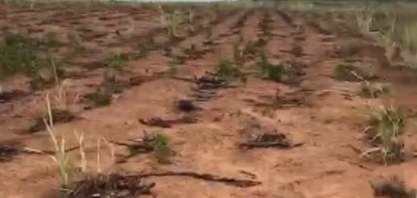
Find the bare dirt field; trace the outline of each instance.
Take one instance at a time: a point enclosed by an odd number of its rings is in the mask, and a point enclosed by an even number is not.
[[[359,157],[366,148],[362,132],[368,125],[365,111],[367,104],[394,104],[403,109],[407,117],[404,139],[405,150],[411,153],[416,149],[417,77],[407,70],[390,66],[384,56],[384,50],[374,46],[370,39],[351,33],[325,13],[316,14],[271,8],[218,8],[194,7],[192,17],[187,24],[178,26],[175,38],[169,37],[159,20],[160,12],[157,8],[103,5],[88,6],[78,5],[40,5],[32,8],[0,5],[0,27],[4,40],[1,48],[2,66],[13,63],[15,68],[25,65],[49,65],[44,68],[24,74],[15,72],[1,80],[3,91],[0,96],[0,198],[55,198],[61,181],[56,164],[47,153],[54,154],[54,145],[42,119],[46,112],[46,92],[53,108],[54,125],[52,129],[59,140],[65,139],[65,147],[70,148],[80,144],[74,132],[83,133],[84,140],[82,148],[85,154],[87,172],[116,173],[122,175],[142,175],[143,181],[156,184],[149,192],[136,197],[179,198],[189,197],[206,198],[276,198],[280,197],[297,198],[358,198],[375,197],[370,182],[382,177],[398,176],[410,187],[417,186],[416,161],[411,159],[389,166]],[[26,39],[42,40],[43,52],[38,45],[35,54],[36,58],[8,53],[16,39],[29,52]],[[390,84],[390,91],[372,98],[350,93],[359,91],[365,82]],[[80,151],[78,147],[67,152],[70,180],[82,174]],[[360,76],[349,78],[336,75],[341,63],[354,64],[360,69]],[[175,9],[167,6],[162,9],[171,14]],[[47,68],[54,64],[54,76]],[[274,68],[286,68],[284,75]],[[150,143],[146,134],[155,136]],[[39,150],[29,152],[28,148]]]

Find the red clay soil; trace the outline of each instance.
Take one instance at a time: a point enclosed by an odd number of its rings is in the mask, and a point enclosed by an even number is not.
[[[185,27],[179,29],[180,39],[170,44],[160,44],[167,39],[159,22],[157,9],[101,6],[75,7],[50,6],[29,8],[18,8],[2,5],[0,9],[0,29],[26,35],[40,37],[52,32],[57,34],[60,41],[70,46],[68,34],[77,33],[85,50],[76,54],[68,69],[71,75],[67,78],[69,109],[77,118],[67,123],[56,124],[53,129],[59,137],[65,138],[67,147],[77,145],[74,131],[83,132],[89,169],[96,170],[97,141],[103,138],[114,141],[122,142],[143,137],[143,132],[158,132],[168,137],[173,154],[170,158],[172,164],[159,164],[151,153],[135,156],[121,164],[112,164],[109,148],[101,142],[101,170],[105,171],[130,174],[170,171],[188,171],[211,174],[226,177],[259,181],[260,185],[243,188],[182,176],[151,177],[144,180],[157,183],[152,190],[153,196],[161,198],[208,197],[235,198],[259,197],[266,198],[286,197],[297,198],[332,198],[336,197],[357,198],[373,197],[373,192],[369,182],[382,176],[396,175],[404,180],[409,187],[417,186],[416,160],[411,160],[398,165],[387,166],[360,159],[357,150],[365,148],[359,134],[366,126],[366,115],[362,112],[367,101],[373,104],[391,102],[400,106],[413,114],[417,108],[416,81],[397,69],[376,68],[380,81],[392,84],[391,92],[378,99],[366,99],[358,97],[347,97],[337,89],[359,90],[360,82],[342,82],[333,78],[335,66],[351,55],[334,55],[339,47],[354,42],[360,42],[365,49],[370,43],[339,32],[328,24],[330,34],[325,34],[307,21],[307,15],[302,13],[282,12],[272,9],[209,10],[198,8],[193,26],[200,28],[190,32]],[[188,98],[193,94],[192,83],[178,79],[203,75],[207,71],[214,72],[220,59],[233,59],[234,51],[233,45],[241,39],[245,43],[261,38],[267,41],[268,58],[273,63],[296,62],[305,65],[302,81],[299,85],[290,85],[261,79],[252,59],[246,60],[240,68],[247,77],[246,85],[216,90],[216,95],[205,101],[194,102],[202,109],[195,112],[197,123],[175,124],[170,128],[149,127],[137,120],[158,117],[174,120],[182,115],[173,106],[178,99]],[[48,156],[23,154],[15,157],[9,161],[0,163],[0,198],[43,198],[57,190],[59,182],[58,172],[52,159]],[[35,133],[26,132],[32,121],[45,110],[45,94],[47,90],[41,90],[0,104],[0,145],[14,143],[42,150],[53,150],[51,139],[45,129]],[[102,81],[107,61],[111,52],[134,54],[144,45],[152,46],[147,56],[136,60],[129,60],[126,70],[118,74],[122,80],[135,78],[143,81],[125,87],[122,93],[116,94],[111,105],[99,108],[86,109],[82,96],[95,90]],[[263,132],[282,133],[295,143],[304,143],[300,146],[288,149],[270,148],[240,149],[238,144],[254,134]],[[405,146],[412,151],[417,148],[415,130],[417,122],[412,116],[407,122]],[[6,90],[15,89],[29,91],[25,77],[15,76],[2,83]],[[172,78],[165,74],[169,71],[171,58],[164,55],[164,49],[171,49],[172,56],[183,60],[178,66],[178,78]],[[71,166],[79,166],[79,151],[73,151],[69,153]],[[356,55],[363,64],[378,64],[378,57],[364,57]],[[128,155],[128,150],[121,146],[114,146],[116,157]],[[297,58],[292,51],[295,45],[302,46],[302,54]],[[208,36],[205,26],[212,31],[209,44],[204,44]],[[190,48],[192,53],[201,53],[197,58],[190,55]]]

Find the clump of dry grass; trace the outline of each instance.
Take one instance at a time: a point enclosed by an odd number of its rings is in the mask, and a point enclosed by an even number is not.
[[[405,131],[406,117],[403,111],[397,107],[391,106],[380,106],[376,107],[370,107],[368,111],[369,115],[369,125],[366,129],[365,132],[370,139],[369,141],[373,147],[366,151],[361,154],[362,157],[368,157],[372,156],[381,159],[385,165],[403,161],[405,156],[404,153],[404,144],[402,140],[402,136]]]
[[[362,11],[358,12],[357,12],[355,17],[357,27],[360,32],[365,34],[369,34],[371,29],[374,18],[374,12],[367,7]]]
[[[80,159],[80,170],[74,173],[71,164],[71,160],[67,153],[66,144],[66,140],[63,138],[58,138],[56,133],[53,129],[54,124],[53,111],[52,105],[48,93],[45,99],[48,114],[48,118],[44,118],[44,123],[49,134],[54,147],[54,155],[51,155],[51,157],[55,163],[58,169],[59,175],[59,185],[62,198],[77,197],[73,195],[75,195],[79,189],[73,189],[72,183],[75,178],[70,176],[76,176],[76,173],[81,173],[83,177],[82,176],[82,181],[91,181],[95,178],[100,178],[105,177],[108,173],[102,173],[100,147],[100,141],[98,141],[97,146],[98,149],[97,154],[97,164],[96,173],[91,172],[87,167],[87,158],[85,152],[84,137],[83,133],[79,133],[76,131],[74,131],[76,138],[78,142]],[[104,141],[109,148],[111,155],[112,162],[114,162],[114,150],[111,144],[103,138]]]
[[[159,8],[161,14],[159,18],[159,20],[163,27],[164,27],[169,38],[176,38],[178,37],[177,30],[179,26],[183,24],[187,21],[187,17],[179,10],[175,10],[174,13],[170,14],[166,13],[162,8],[160,5]],[[190,19],[189,17],[188,20]]]
[[[367,81],[363,81],[365,82],[361,83],[361,88],[359,92],[357,94],[360,96],[367,98],[377,98],[383,94],[385,94],[389,92],[390,90],[388,84],[376,83],[371,83]]]
[[[68,157],[65,151],[66,151],[65,144],[65,139],[61,138],[62,139],[58,140],[52,128],[54,124],[53,120],[51,104],[50,102],[49,95],[47,95],[46,98],[46,103],[49,119],[44,119],[44,122],[47,130],[50,136],[54,146],[55,155],[51,156],[54,161],[56,164],[59,170],[60,182],[60,186],[61,188],[65,188],[67,187],[69,183],[68,176]]]
[[[74,165],[73,161],[68,155],[66,147],[66,141],[63,137],[59,138],[53,128],[54,124],[51,102],[48,93],[45,98],[48,115],[49,117],[44,119],[44,123],[54,146],[54,154],[50,155],[58,168],[59,180],[60,197],[65,198],[105,197],[135,197],[141,194],[149,194],[151,189],[156,185],[153,183],[145,183],[139,178],[112,173],[108,171],[103,171],[101,155],[101,142],[104,142],[110,150],[111,163],[115,164],[114,149],[111,143],[104,138],[97,140],[96,170],[92,170],[88,168],[84,142],[84,134],[74,131],[78,143],[80,162],[80,164],[76,172],[71,165]],[[166,155],[169,151],[169,147],[167,147],[167,141],[164,136],[157,136],[154,140],[154,147],[156,156],[161,163],[166,161]],[[37,151],[35,152],[42,153],[41,151]]]
[[[411,52],[416,54],[417,50],[417,22],[414,23],[412,23],[403,27],[403,44],[405,48],[406,49]]]

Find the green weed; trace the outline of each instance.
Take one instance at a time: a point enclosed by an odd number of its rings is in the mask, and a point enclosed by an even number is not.
[[[284,65],[278,64],[273,64],[269,62],[265,55],[264,54],[261,58],[261,60],[256,63],[256,65],[260,70],[261,74],[263,78],[279,82],[282,80],[282,76],[286,73],[286,69],[285,69]]]
[[[22,74],[30,78],[29,84],[33,90],[39,89],[56,81],[56,76],[59,78],[63,77],[64,73],[63,64],[62,60],[56,59],[49,55],[50,49],[55,48],[58,41],[55,41],[51,38],[44,40],[35,39],[16,34],[7,33],[0,45],[0,79],[19,74]],[[51,77],[50,78],[42,76],[40,72],[44,70],[49,71]]]
[[[120,71],[127,67],[127,62],[129,59],[129,58],[126,54],[116,53],[111,56],[109,63],[109,67],[110,67],[118,71]]]
[[[95,106],[96,107],[101,107],[110,105],[112,101],[112,94],[111,94],[107,91],[102,89],[98,89],[94,92],[86,95],[86,98],[93,102],[93,103]]]
[[[169,76],[173,77],[177,75],[178,75],[178,60],[174,58],[174,59],[170,61],[170,67],[168,72]]]
[[[171,150],[169,147],[169,142],[168,137],[165,136],[161,134],[156,134],[153,138],[152,144],[156,159],[157,159],[158,163],[164,163],[162,164],[169,163],[170,163],[169,157],[171,152]]]
[[[24,37],[20,35],[10,33],[5,36],[4,40],[0,44],[0,73],[3,77],[17,74],[22,73],[30,77],[36,76],[38,71],[42,66],[42,60],[38,57],[37,52],[40,43],[36,40]]]
[[[235,64],[234,62],[226,60],[221,60],[217,66],[217,68],[216,75],[227,82],[230,82],[235,80],[239,80],[244,83],[245,83],[247,79],[246,78],[244,74],[242,74]]]

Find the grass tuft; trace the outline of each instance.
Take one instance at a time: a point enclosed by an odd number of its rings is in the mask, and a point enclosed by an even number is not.
[[[171,14],[166,13],[162,8],[163,7],[159,6],[160,11],[161,15],[160,14],[159,20],[163,27],[164,27],[169,38],[174,39],[172,38],[177,38],[179,37],[177,33],[178,26],[179,26],[186,22],[187,18],[181,11],[177,10],[173,11],[175,12]]]
[[[68,176],[68,158],[66,152],[65,143],[65,139],[62,138],[59,142],[52,128],[54,124],[51,105],[49,98],[49,96],[47,93],[46,98],[46,102],[48,115],[48,119],[44,119],[44,123],[54,145],[55,155],[51,156],[54,161],[57,165],[59,170],[60,182],[60,187],[63,189],[67,187],[69,183]]]
[[[177,59],[174,58],[174,59],[170,61],[170,66],[168,72],[169,76],[174,77],[177,75],[178,75],[178,64],[179,64]]]
[[[387,107],[383,106],[380,106],[376,108],[370,108],[370,113],[369,126],[365,131],[371,138],[370,143],[374,145],[374,147],[364,152],[361,156],[369,156],[371,153],[380,158],[385,165],[403,161],[404,159],[404,151],[403,149],[404,145],[401,138],[405,131],[406,117],[404,112],[400,109],[396,107],[392,106]]]

